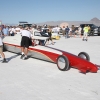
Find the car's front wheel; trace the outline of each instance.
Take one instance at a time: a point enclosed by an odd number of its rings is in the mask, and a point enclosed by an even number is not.
[[[78,55],[79,57],[84,59],[88,61],[90,61],[90,56],[85,52],[80,52]]]
[[[69,68],[69,61],[67,57],[63,55],[60,55],[57,59],[57,66],[59,70],[64,71],[68,70]]]

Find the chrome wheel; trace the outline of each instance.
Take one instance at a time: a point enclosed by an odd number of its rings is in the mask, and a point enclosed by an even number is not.
[[[58,60],[58,66],[62,69],[64,69],[66,64],[65,59],[62,57],[61,56]]]
[[[57,65],[58,69],[64,71],[69,69],[69,62],[67,57],[63,55],[60,55],[57,60]]]

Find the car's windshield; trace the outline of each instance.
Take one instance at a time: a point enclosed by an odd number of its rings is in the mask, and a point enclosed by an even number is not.
[[[96,28],[97,28],[97,26],[93,24],[92,25],[91,27]]]
[[[41,36],[41,33],[39,31],[35,31],[37,32],[34,32],[34,36]]]
[[[31,27],[33,25],[31,24],[19,24],[19,26],[26,27]]]
[[[96,28],[99,27],[93,24],[82,24],[80,25],[82,28],[86,25],[88,26],[88,25],[92,28]]]

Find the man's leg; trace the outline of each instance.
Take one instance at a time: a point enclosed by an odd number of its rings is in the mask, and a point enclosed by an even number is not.
[[[86,42],[88,39],[88,33],[86,33]]]
[[[25,55],[24,54],[24,45],[25,37],[22,37],[21,44],[21,58],[20,56],[21,60]]]
[[[24,53],[24,47],[21,47],[22,56]]]
[[[27,56],[28,52],[28,48],[25,48],[25,52],[24,50],[25,56]]]
[[[25,54],[23,58],[24,60],[27,59],[28,59],[28,48],[26,47],[25,46],[24,53]]]
[[[30,43],[29,42],[29,38],[27,36],[25,39],[25,45],[24,52],[25,56],[23,58],[25,61],[28,57],[28,50]],[[23,50],[23,49],[22,48],[22,50]]]
[[[86,37],[87,33],[86,32],[84,37],[86,41]]]
[[[24,47],[21,47],[21,58],[20,56],[21,59],[25,56],[24,51]]]
[[[3,46],[0,46],[0,53],[2,57],[3,58],[2,63],[5,62],[6,62],[5,55],[3,52]]]
[[[3,52],[0,52],[1,55],[4,60],[5,56]]]
[[[72,31],[70,31],[70,37],[72,37]]]
[[[85,31],[83,34],[83,39],[82,39],[84,42],[85,35]]]
[[[81,32],[79,32],[80,38],[82,37]]]
[[[49,43],[50,38],[45,41],[45,45],[48,45]]]
[[[69,32],[67,32],[67,38],[69,38]]]
[[[68,32],[66,32],[66,37],[64,38],[68,38]]]

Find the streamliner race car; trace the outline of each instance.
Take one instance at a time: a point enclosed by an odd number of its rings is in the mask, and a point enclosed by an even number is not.
[[[80,72],[85,73],[90,72],[97,73],[98,69],[99,66],[90,62],[90,58],[88,54],[85,52],[81,52],[77,55],[79,56],[69,53],[70,52],[60,50],[55,48],[49,47],[44,45],[44,46],[37,44],[37,45],[33,42],[31,46],[30,46],[28,50],[29,50],[28,55],[29,56],[33,58],[37,58],[37,59],[46,61],[55,63],[56,64],[57,64],[58,69],[62,71],[66,71],[70,69],[71,67],[74,68],[78,69]],[[4,47],[5,50],[19,54],[21,54],[21,48],[20,43],[21,39],[21,35],[16,35],[14,36],[8,36],[3,39]],[[34,39],[39,40],[44,40],[46,43],[46,41],[48,38],[49,37],[38,36],[34,36]]]

